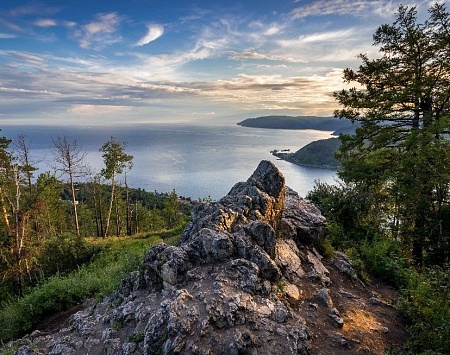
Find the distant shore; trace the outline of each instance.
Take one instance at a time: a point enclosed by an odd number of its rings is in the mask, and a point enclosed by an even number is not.
[[[296,153],[291,153],[288,149],[280,150],[275,150],[277,149],[270,151],[271,154],[281,160],[283,160],[296,165],[305,167],[332,170],[338,170],[339,168],[340,167],[336,166],[325,164],[310,164],[299,162],[295,157]]]

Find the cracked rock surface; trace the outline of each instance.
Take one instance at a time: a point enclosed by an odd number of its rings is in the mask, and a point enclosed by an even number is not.
[[[236,184],[226,196],[216,202],[198,206],[193,212],[193,221],[185,228],[179,246],[171,246],[161,243],[150,249],[140,269],[123,280],[118,290],[97,304],[87,304],[84,309],[71,316],[69,324],[53,334],[44,335],[37,332],[26,338],[16,354],[297,354],[321,353],[320,342],[327,342],[333,349],[323,347],[323,353],[350,353],[365,342],[361,337],[357,339],[346,333],[346,323],[351,319],[342,302],[363,303],[362,289],[347,289],[352,283],[348,274],[354,274],[350,260],[339,253],[326,266],[321,255],[311,246],[326,237],[325,219],[317,207],[285,185],[284,177],[270,161],[262,161],[248,180]],[[392,308],[385,302],[372,301],[369,307],[384,307],[392,313]],[[381,336],[389,336],[388,328],[380,323],[376,331]],[[349,281],[346,289],[333,283],[341,277]],[[26,342],[31,336],[33,346]],[[369,352],[376,348],[367,346]]]

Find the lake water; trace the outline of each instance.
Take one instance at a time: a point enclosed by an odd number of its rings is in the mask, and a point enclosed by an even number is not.
[[[81,149],[87,152],[89,163],[97,173],[104,166],[99,148],[112,136],[121,141],[127,141],[126,153],[134,155],[133,166],[127,177],[131,187],[139,187],[148,191],[169,192],[175,189],[177,194],[195,199],[209,196],[214,199],[218,199],[227,194],[236,182],[245,181],[253,172],[262,159],[273,161],[286,178],[286,184],[303,196],[313,188],[315,179],[333,184],[335,177],[335,172],[331,170],[302,167],[278,159],[270,154],[271,149],[289,149],[293,152],[312,141],[330,137],[331,132],[308,130],[283,130],[248,128],[235,125],[225,126],[215,126],[151,124],[141,126],[99,128],[95,127],[21,127],[3,126],[0,133],[12,139],[21,133],[31,142],[31,154],[34,161],[38,162],[39,172],[50,170],[52,155],[52,139],[62,135],[76,140]]]

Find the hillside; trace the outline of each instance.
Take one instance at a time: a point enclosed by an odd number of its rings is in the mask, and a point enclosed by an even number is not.
[[[310,129],[326,131],[338,131],[351,129],[354,125],[349,121],[345,120],[341,120],[337,118],[331,117],[305,116],[261,116],[263,117],[249,118],[238,123],[238,125],[246,127],[280,129],[300,130],[305,129]]]
[[[339,168],[340,164],[334,157],[334,152],[338,150],[340,145],[339,138],[331,138],[327,139],[311,142],[294,153],[288,153],[277,151],[272,151],[272,154],[279,158],[299,165],[313,167],[333,169]]]
[[[192,222],[185,228],[179,246],[158,243],[148,252],[141,267],[123,280],[119,288],[99,303],[87,304],[56,332],[37,331],[17,342],[20,354],[281,354],[381,354],[390,349],[397,349],[406,341],[405,324],[392,305],[397,296],[394,290],[382,284],[360,281],[350,259],[342,253],[335,253],[326,259],[313,247],[324,241],[327,235],[325,220],[318,208],[285,185],[284,177],[272,163],[264,160],[246,182],[237,183],[228,194],[217,202],[200,205],[194,210]]]

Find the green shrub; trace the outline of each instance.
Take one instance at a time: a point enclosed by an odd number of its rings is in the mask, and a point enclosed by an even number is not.
[[[21,299],[11,299],[2,304],[0,310],[0,342],[18,338],[31,330],[46,316],[67,309],[74,305],[79,304],[92,297],[99,299],[116,289],[122,280],[128,273],[137,269],[151,245],[162,241],[159,237],[153,235],[146,238],[113,238],[88,241],[93,246],[102,250],[91,264],[83,266],[66,276],[54,276],[32,290]]]
[[[100,250],[100,248],[86,242],[85,238],[80,238],[73,234],[68,233],[64,234],[58,235],[45,240],[42,250],[38,258],[38,263],[40,267],[40,272],[45,276],[60,274],[64,274],[73,270],[85,263],[90,261]]]
[[[329,239],[325,239],[323,240],[317,240],[314,244],[314,246],[317,250],[323,257],[328,258],[332,257],[334,252],[334,249]]]
[[[399,244],[394,240],[387,238],[378,237],[371,241],[366,241],[359,246],[360,254],[366,268],[369,273],[397,287],[405,285],[406,271],[409,267],[407,261],[404,257]]]
[[[357,275],[351,275],[354,277],[358,277],[363,280],[363,281],[368,282],[370,281],[370,277],[367,273],[366,267],[361,257],[361,255],[360,250],[353,247],[351,248],[349,248],[344,251],[347,256],[351,259],[352,263],[352,265]]]
[[[383,220],[377,212],[375,206],[381,206],[368,189],[350,187],[343,184],[334,186],[318,182],[307,197],[320,206],[322,212],[327,219],[327,226],[330,234],[329,239],[333,247],[344,252],[352,259],[354,268],[361,278],[368,280],[370,274],[392,284],[401,290],[401,298],[397,307],[410,323],[407,329],[410,335],[410,340],[405,351],[412,354],[450,354],[450,296],[449,292],[450,274],[449,268],[424,268],[420,272],[409,264],[408,254],[411,250],[405,250],[393,236],[389,236],[389,229],[379,227],[389,225],[389,221]],[[426,265],[437,263],[443,264],[449,256],[448,239],[437,237],[438,245],[430,244],[426,250]],[[443,218],[439,227],[450,224],[449,219]],[[450,207],[444,210],[444,216],[450,216]],[[438,228],[430,232],[436,233],[441,232]],[[425,239],[434,236],[428,234]]]
[[[427,269],[422,275],[411,268],[407,274],[407,282],[406,286],[402,291],[402,297],[398,305],[398,308],[402,314],[408,318],[411,324],[408,328],[410,336],[409,346],[411,351],[416,354],[450,354],[450,274],[449,269],[435,268]]]

